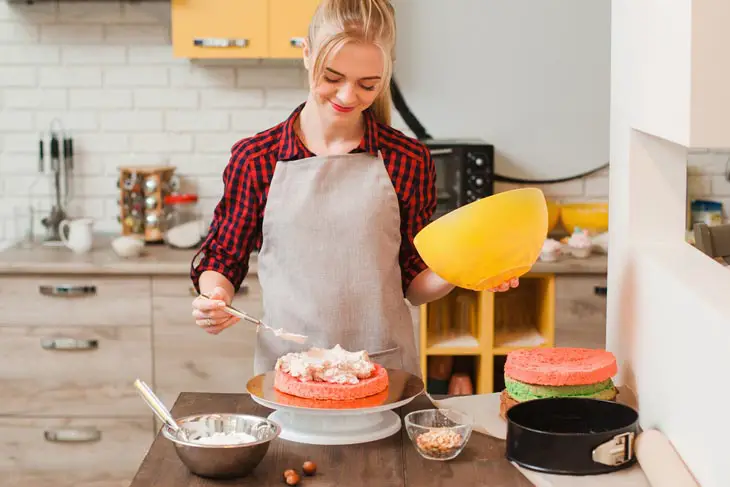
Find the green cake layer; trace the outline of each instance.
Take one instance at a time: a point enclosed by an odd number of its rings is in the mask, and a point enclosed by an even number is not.
[[[616,392],[612,379],[593,384],[585,385],[557,386],[543,386],[523,383],[505,376],[505,383],[506,389],[510,396],[520,403],[529,400],[554,397],[586,397],[598,399],[611,400],[615,398]]]

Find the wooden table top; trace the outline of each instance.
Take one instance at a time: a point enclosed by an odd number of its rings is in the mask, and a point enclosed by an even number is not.
[[[305,445],[278,439],[273,441],[264,459],[249,476],[241,479],[220,481],[201,478],[190,473],[178,458],[172,443],[158,434],[129,487],[147,487],[284,486],[283,473],[288,467],[300,471],[304,460],[313,460],[317,466],[317,475],[302,478],[299,487],[426,487],[447,486],[466,487],[470,486],[493,487],[533,487],[504,457],[504,441],[474,432],[466,447],[456,459],[447,462],[431,461],[420,457],[403,427],[400,432],[382,440],[358,445],[336,446]],[[268,416],[272,411],[257,404],[246,394],[181,393],[172,409],[173,416],[218,412],[223,413],[242,413]],[[419,396],[410,404],[396,411],[401,417],[413,410],[434,407],[425,396]]]

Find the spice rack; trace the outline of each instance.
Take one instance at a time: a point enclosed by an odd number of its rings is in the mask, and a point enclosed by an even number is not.
[[[146,242],[158,242],[163,240],[163,235],[165,230],[166,216],[164,201],[166,196],[177,189],[178,182],[174,176],[175,166],[136,166],[134,167],[120,167],[117,185],[120,192],[118,221],[121,225],[121,235],[138,235],[143,237]]]
[[[461,358],[468,357],[473,359],[472,374],[475,394],[495,392],[495,380],[501,373],[500,369],[505,357],[510,351],[523,348],[554,347],[554,328],[555,278],[553,274],[536,274],[529,273],[521,278],[519,287],[503,293],[479,292],[457,288],[445,297],[420,307],[420,349],[421,371],[424,378],[428,378],[429,361],[432,357],[449,356]]]

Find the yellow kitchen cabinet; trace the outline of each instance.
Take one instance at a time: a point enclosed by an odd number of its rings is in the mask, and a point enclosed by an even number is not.
[[[171,0],[171,23],[173,52],[175,57],[228,59],[233,58],[259,58],[266,57],[269,51],[268,30],[269,1],[265,0]]]
[[[266,58],[295,59],[301,57],[302,40],[306,36],[309,23],[316,7],[320,0],[171,0],[172,39],[174,56],[185,58],[231,59],[242,58]]]
[[[300,58],[302,54],[302,41],[307,35],[310,20],[320,0],[269,0],[270,11],[269,20],[269,58]]]

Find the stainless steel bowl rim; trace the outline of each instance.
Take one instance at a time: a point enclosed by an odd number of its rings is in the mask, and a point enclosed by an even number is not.
[[[282,430],[281,425],[267,418],[259,416],[247,414],[225,413],[204,413],[175,418],[176,422],[180,425],[186,421],[196,418],[217,417],[233,417],[254,420],[270,424],[275,430],[270,438],[256,441],[255,442],[227,445],[214,445],[197,443],[192,441],[186,441],[179,439],[167,424],[163,424],[162,431],[163,436],[176,444],[198,448],[209,448],[211,449],[249,447],[271,442],[279,436]]]

